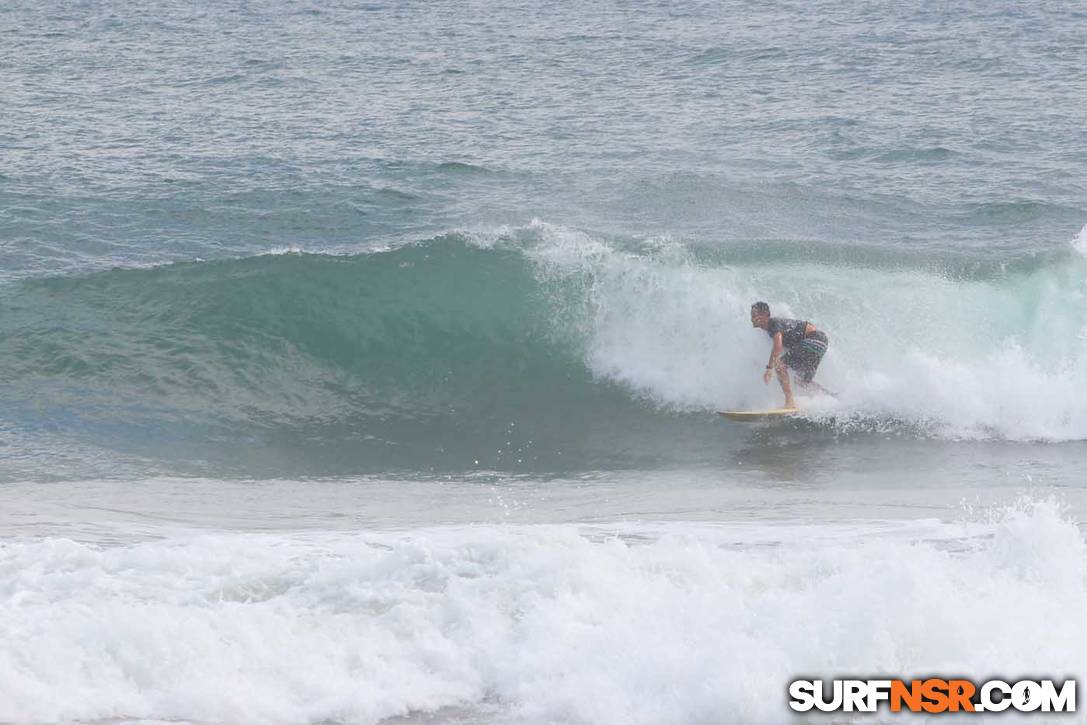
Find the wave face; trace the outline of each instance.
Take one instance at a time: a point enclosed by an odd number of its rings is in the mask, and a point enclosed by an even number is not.
[[[557,459],[606,466],[644,448],[646,441],[706,427],[700,414],[717,409],[773,404],[779,394],[759,381],[769,341],[746,320],[751,301],[765,298],[778,315],[807,317],[829,333],[832,345],[817,379],[840,396],[808,401],[809,418],[838,431],[901,427],[929,436],[1061,441],[1087,439],[1087,410],[1077,402],[1087,380],[1087,262],[1078,248],[1003,264],[962,257],[909,255],[880,249],[768,242],[722,250],[666,240],[607,239],[542,223],[489,235],[451,234],[392,250],[346,256],[291,253],[23,281],[4,288],[0,326],[0,391],[13,421],[26,429],[49,427],[91,438],[115,437],[176,449],[197,438],[235,448],[284,446],[383,465],[500,465]]]
[[[0,720],[52,722],[125,719],[213,722],[376,722],[405,713],[461,722],[714,722],[779,723],[788,718],[782,684],[806,672],[857,673],[1075,673],[1087,666],[1087,624],[1082,616],[1087,555],[1081,532],[1050,503],[1025,501],[984,523],[945,525],[937,536],[919,541],[883,537],[825,540],[810,528],[767,545],[736,546],[737,531],[686,524],[658,537],[625,537],[572,525],[440,527],[401,532],[212,533],[100,546],[58,538],[12,542],[0,549],[5,599],[3,614],[13,629],[0,643]]]

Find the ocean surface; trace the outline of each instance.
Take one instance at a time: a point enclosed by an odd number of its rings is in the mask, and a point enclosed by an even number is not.
[[[16,723],[792,723],[785,690],[792,678],[848,676],[1087,677],[1087,9],[1065,2],[467,2],[13,2],[0,5],[0,721]],[[747,318],[754,300],[825,329],[832,342],[816,380],[837,394],[802,397],[800,417],[763,425],[730,424],[714,411],[780,405],[780,390],[761,381],[770,342]]]

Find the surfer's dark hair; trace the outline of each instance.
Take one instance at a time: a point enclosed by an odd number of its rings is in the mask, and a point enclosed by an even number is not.
[[[752,304],[752,310],[759,314],[770,315],[770,308],[767,302],[758,301]]]

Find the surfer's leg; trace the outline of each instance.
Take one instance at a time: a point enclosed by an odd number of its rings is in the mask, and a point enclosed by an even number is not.
[[[813,390],[826,395],[833,396],[835,395],[819,384],[811,380],[799,380],[798,382],[801,388],[808,390]]]
[[[814,376],[823,356],[827,349],[829,341],[824,332],[816,331],[805,339],[795,351],[791,351],[790,362],[792,367],[796,370],[798,386],[806,390],[815,390],[833,397],[832,393],[813,381]]]
[[[789,408],[797,408],[793,395],[787,366],[783,360],[779,360],[774,368],[785,397],[785,402],[784,407]]]

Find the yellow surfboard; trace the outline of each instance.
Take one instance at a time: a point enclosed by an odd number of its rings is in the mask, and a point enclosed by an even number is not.
[[[718,414],[731,420],[743,422],[749,422],[764,421],[791,416],[799,412],[799,408],[777,408],[773,409],[750,411],[718,411]]]

